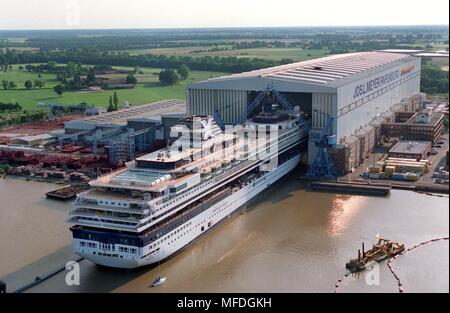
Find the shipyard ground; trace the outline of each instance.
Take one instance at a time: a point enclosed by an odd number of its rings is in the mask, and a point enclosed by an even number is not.
[[[433,176],[433,172],[441,167],[446,167],[448,170],[448,165],[446,165],[446,154],[449,149],[449,134],[447,133],[442,136],[446,138],[444,145],[440,148],[437,149],[438,154],[429,156],[428,159],[431,164],[429,171],[425,174],[416,182],[409,182],[396,180],[380,179],[371,179],[362,175],[366,170],[370,166],[375,162],[380,160],[385,155],[389,149],[389,145],[378,147],[369,157],[365,159],[363,163],[356,168],[353,172],[339,178],[338,181],[346,182],[384,184],[388,184],[397,189],[416,190],[426,192],[449,193],[449,184],[439,184],[434,182]]]

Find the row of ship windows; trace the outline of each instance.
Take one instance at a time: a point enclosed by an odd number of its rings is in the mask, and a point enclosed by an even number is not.
[[[119,247],[119,252],[123,252],[128,253],[128,252],[133,254],[137,253],[137,249],[133,248],[123,247]],[[83,247],[93,248],[97,248],[97,244],[96,243],[80,241],[80,246]],[[104,250],[111,251],[115,251],[115,246],[113,245],[102,245],[102,247]]]
[[[83,241],[80,241],[80,246],[83,247],[88,246],[86,247],[93,248],[97,248],[97,244],[95,243],[87,242],[87,243]]]
[[[119,252],[123,252],[128,253],[128,252],[134,254],[137,252],[137,249],[133,248],[121,247],[119,247]]]
[[[108,205],[112,205],[116,206],[115,205],[119,206],[128,207],[128,204],[127,203],[123,203],[117,202],[117,205],[116,202],[112,202],[101,200],[99,200],[98,203],[101,204]]]
[[[184,235],[192,231],[194,229],[188,229],[188,230],[176,238],[175,238],[168,243],[169,245],[178,239],[182,238]],[[201,231],[202,233],[205,229],[205,226],[202,226],[202,223],[206,222],[204,221],[195,225],[195,228],[201,227]],[[231,205],[226,205],[228,206],[223,207],[219,210],[214,213],[213,216],[215,216],[230,206]],[[159,243],[161,243],[168,239],[176,233],[174,233],[163,239],[158,242]],[[191,222],[190,222],[184,226],[179,230],[177,232],[183,229],[183,228],[191,225]],[[207,223],[208,228],[212,226],[212,221],[211,221]]]
[[[188,222],[190,223],[187,223],[167,236],[154,243],[149,246],[150,249],[155,247],[165,241],[172,237],[184,229],[188,227],[192,224],[192,222]],[[183,235],[185,234],[184,232]],[[179,235],[178,238],[180,237]],[[188,231],[190,231],[189,229]]]

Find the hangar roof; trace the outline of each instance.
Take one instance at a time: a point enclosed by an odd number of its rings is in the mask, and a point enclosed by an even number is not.
[[[346,83],[353,76],[373,70],[382,70],[399,61],[409,61],[414,58],[408,55],[396,53],[375,51],[377,52],[361,52],[336,55],[300,62],[268,68],[214,78],[201,82],[192,84],[192,86],[198,85],[198,88],[203,84],[252,78],[258,78],[287,81],[293,83],[302,83],[312,85],[328,87],[337,87]]]

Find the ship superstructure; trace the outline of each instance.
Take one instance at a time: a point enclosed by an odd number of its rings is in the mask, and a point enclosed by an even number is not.
[[[211,116],[191,116],[182,120],[180,124],[172,128],[172,132],[179,138],[167,147],[129,162],[125,168],[90,181],[91,190],[78,195],[69,220],[74,239],[73,247],[76,253],[98,264],[115,267],[132,268],[162,261],[195,240],[243,206],[251,199],[289,172],[297,165],[300,159],[300,144],[308,139],[299,126],[295,114],[279,112],[266,113],[262,112],[242,126],[222,130]]]

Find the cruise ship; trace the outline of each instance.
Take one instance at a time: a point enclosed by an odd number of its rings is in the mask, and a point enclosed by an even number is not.
[[[160,262],[172,256],[244,207],[246,203],[287,174],[298,165],[307,136],[298,123],[298,114],[275,111],[268,114],[263,111],[239,126],[231,129],[221,129],[212,116],[191,116],[181,120],[180,124],[172,128],[171,134],[177,134],[176,139],[165,148],[142,156],[126,164],[125,168],[100,177],[90,182],[90,190],[79,194],[70,214],[69,222],[73,236],[73,246],[75,253],[99,265],[121,268],[134,268]]]

